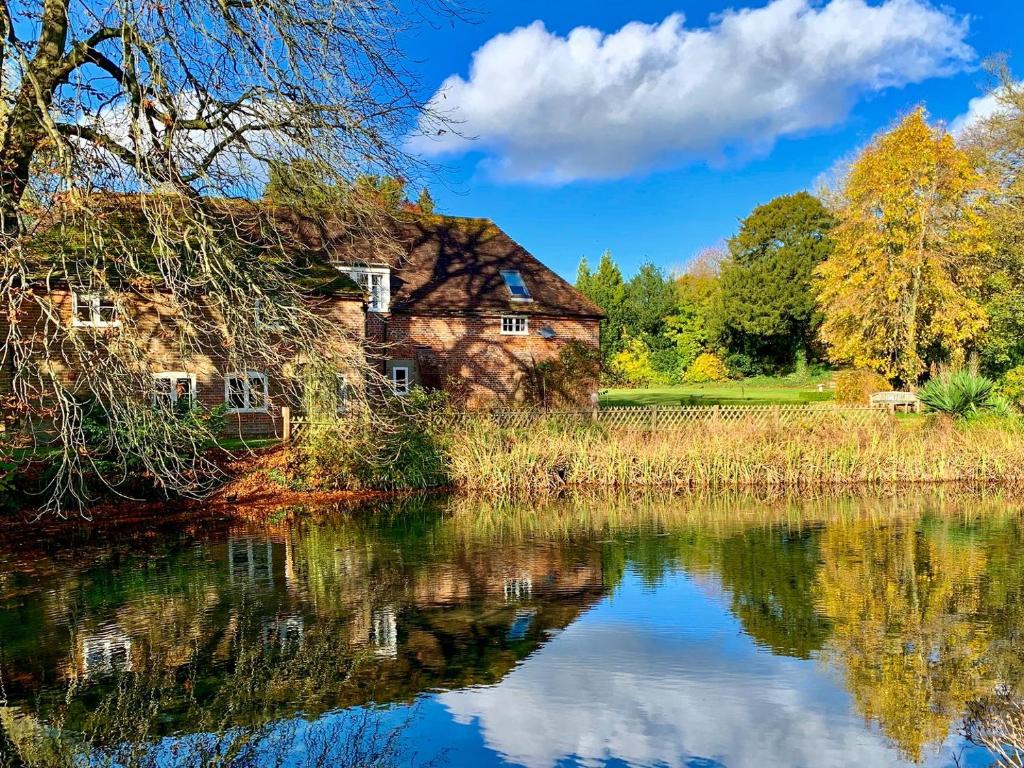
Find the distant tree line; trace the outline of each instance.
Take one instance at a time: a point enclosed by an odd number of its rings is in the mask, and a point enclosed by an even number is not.
[[[752,210],[723,249],[701,253],[682,274],[670,275],[648,262],[627,280],[608,252],[594,270],[584,258],[579,267],[576,286],[607,312],[600,348],[608,380],[638,385],[665,384],[718,377],[806,371],[812,365],[832,365],[875,371],[897,386],[914,386],[945,371],[968,369],[1000,380],[1004,391],[1019,403],[1024,396],[1024,89],[1000,66],[992,90],[1001,108],[957,137],[930,121],[921,106],[878,135],[851,163],[836,188],[781,196]]]

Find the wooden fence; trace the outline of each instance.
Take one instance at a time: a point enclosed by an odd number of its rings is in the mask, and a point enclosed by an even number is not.
[[[687,426],[696,423],[720,423],[737,422],[750,423],[803,424],[826,420],[838,420],[856,424],[877,423],[887,419],[887,413],[881,409],[857,406],[811,405],[716,406],[667,406],[602,408],[584,411],[529,411],[521,410],[489,411],[488,416],[502,426],[528,427],[539,421],[553,418],[570,422],[591,422],[615,429],[664,431]]]
[[[557,421],[569,424],[599,424],[616,430],[664,431],[681,428],[696,423],[724,423],[733,422],[790,425],[806,425],[829,420],[855,425],[876,424],[891,418],[887,409],[867,406],[844,406],[828,404],[808,404],[804,405],[746,405],[618,407],[583,410],[563,410],[515,409],[460,412],[454,415],[455,422],[463,419],[486,418],[503,427],[528,428],[542,421]],[[291,414],[288,409],[283,409],[285,440],[289,439],[305,426],[319,424],[304,417]]]

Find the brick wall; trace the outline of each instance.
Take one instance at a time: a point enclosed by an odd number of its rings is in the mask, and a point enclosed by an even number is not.
[[[134,332],[123,336],[139,346],[126,347],[124,353],[143,356],[151,373],[180,372],[195,375],[197,400],[205,407],[210,408],[226,403],[225,375],[236,367],[230,362],[229,350],[220,338],[205,338],[197,345],[203,352],[184,354],[177,349],[176,317],[165,296],[155,293],[143,296],[134,296],[127,310],[124,322],[134,324]],[[283,383],[285,371],[265,370],[254,364],[249,367],[267,375],[269,387],[269,405],[264,411],[229,413],[226,431],[229,435],[248,437],[281,435],[281,408],[289,404]],[[362,300],[349,297],[320,300],[315,310],[328,316],[339,331],[338,337],[324,341],[341,345],[356,340],[361,346],[366,326]],[[111,334],[114,342],[121,331],[115,329],[72,328],[73,301],[71,291],[56,289],[46,297],[69,333],[82,334],[87,341],[96,334]],[[26,302],[27,309],[17,320],[22,339],[39,344],[51,332],[35,302]],[[57,363],[56,367],[72,386],[85,366],[102,366],[100,360],[77,360],[71,355],[71,364]],[[4,377],[0,367],[0,395],[10,391],[11,368]],[[96,349],[95,345],[86,343],[86,354],[91,355]],[[6,339],[6,326],[0,323],[0,331]],[[112,348],[116,354],[116,342]]]
[[[533,316],[529,318],[528,333],[524,335],[501,334],[501,316],[442,317],[415,315],[394,315],[386,317],[368,315],[367,336],[385,359],[415,360],[414,378],[417,382],[429,386],[441,386],[449,390],[458,402],[470,408],[492,407],[521,401],[525,395],[524,382],[531,369],[539,363],[556,359],[567,343],[577,341],[597,348],[599,344],[599,321],[595,319],[577,319]],[[597,382],[593,380],[581,388],[581,407],[588,404],[588,392],[596,390]],[[552,338],[544,338],[541,329],[551,329]]]

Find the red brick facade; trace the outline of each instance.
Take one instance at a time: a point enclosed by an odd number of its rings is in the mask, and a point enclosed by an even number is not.
[[[599,346],[599,320],[595,318],[565,318],[534,316],[527,318],[527,329],[524,335],[502,333],[502,315],[439,316],[423,315],[373,315],[368,315],[367,337],[371,353],[384,358],[389,369],[397,364],[410,366],[413,382],[429,388],[443,388],[449,390],[457,404],[470,408],[494,407],[524,401],[527,396],[527,379],[538,364],[558,360],[561,351],[571,342],[579,342],[595,349]],[[579,371],[580,407],[589,403],[589,393],[597,389],[592,371]]]
[[[221,343],[209,340],[202,345],[204,353],[184,358],[173,349],[175,318],[160,293],[147,296],[134,295],[128,305],[125,322],[134,323],[133,341],[140,336],[152,374],[178,372],[194,377],[196,400],[207,409],[227,403],[226,374],[233,372],[228,348]],[[244,438],[281,435],[281,408],[289,404],[283,382],[287,372],[252,366],[267,377],[268,399],[250,410],[228,412],[226,433]],[[317,311],[328,314],[335,326],[346,333],[338,339],[361,338],[365,328],[364,303],[362,297],[348,295],[319,300]],[[119,328],[74,328],[72,291],[60,288],[52,290],[46,298],[69,333],[84,334],[87,338],[96,334],[120,334]],[[48,332],[52,338],[53,329],[46,330],[38,302],[26,302],[26,309],[18,319],[19,332],[24,342],[40,345]],[[11,393],[15,367],[6,353],[0,371],[0,399]],[[59,362],[65,382],[72,386],[81,373]],[[7,339],[10,326],[6,317],[0,315],[0,338]]]

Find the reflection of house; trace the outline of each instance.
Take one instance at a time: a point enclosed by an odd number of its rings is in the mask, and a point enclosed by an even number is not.
[[[386,657],[393,658],[397,656],[398,647],[397,624],[395,611],[393,606],[387,606],[373,612],[372,617],[370,640],[376,655]]]
[[[518,641],[525,638],[532,624],[537,611],[533,609],[521,609],[516,611],[515,617],[509,630],[506,639],[510,641]]]
[[[230,579],[232,583],[244,586],[261,586],[268,587],[273,585],[273,558],[272,545],[269,541],[252,538],[232,538],[228,539],[228,558]]]
[[[305,618],[301,615],[291,615],[278,617],[264,621],[261,630],[261,643],[265,650],[275,646],[284,652],[296,650],[302,646],[305,634]]]
[[[529,599],[532,595],[533,588],[532,579],[529,573],[515,577],[509,578],[504,581],[503,589],[504,599],[509,602]]]
[[[102,633],[93,635],[82,635],[80,645],[80,673],[86,679],[110,674],[116,672],[131,671],[132,666],[131,657],[132,639],[115,627]]]

